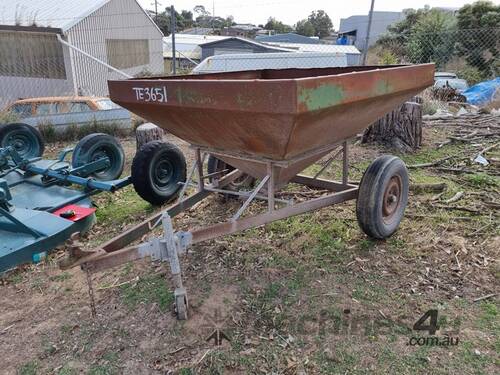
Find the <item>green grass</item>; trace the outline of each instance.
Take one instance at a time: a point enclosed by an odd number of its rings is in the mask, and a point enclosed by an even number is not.
[[[115,352],[106,352],[102,357],[99,364],[92,366],[87,373],[87,375],[111,375],[118,374],[119,370],[118,366],[119,358],[118,354]]]
[[[339,264],[344,262],[350,255],[349,251],[346,251],[346,242],[352,239],[351,227],[341,220],[332,217],[327,219],[316,214],[307,214],[290,218],[272,223],[268,226],[267,230],[274,232],[283,237],[288,244],[294,244],[307,255],[312,256],[316,265],[322,267],[328,264]],[[298,241],[301,237],[304,241]]]
[[[69,273],[67,272],[63,272],[60,274],[52,276],[49,279],[52,281],[54,281],[61,282],[69,279],[73,276]]]
[[[15,272],[7,277],[7,281],[10,283],[15,284],[13,285],[21,283],[23,280],[23,273],[19,272]]]
[[[35,359],[24,364],[20,367],[18,369],[17,374],[20,375],[36,375],[38,371],[39,365],[37,361]]]
[[[405,163],[410,165],[414,164],[427,163],[436,161],[451,156],[456,156],[460,157],[464,156],[466,151],[467,147],[461,144],[449,144],[439,148],[425,148],[416,153],[402,154],[398,155]]]
[[[62,368],[58,370],[57,375],[75,375],[79,372],[77,370],[71,367],[67,364],[62,367]]]
[[[167,280],[162,275],[147,275],[140,278],[136,284],[130,283],[120,287],[120,294],[123,302],[129,309],[135,309],[140,304],[150,304],[157,303],[161,311],[166,311],[171,307],[174,301],[173,293],[172,293],[167,284]]]
[[[38,125],[38,129],[46,142],[75,141],[81,140],[84,136],[94,133],[104,133],[112,135],[116,137],[123,137],[130,134],[130,129],[124,128],[118,124],[109,122],[101,123],[94,121],[94,122],[82,125],[71,124],[61,129],[57,129],[52,123],[43,123]]]
[[[482,173],[468,174],[463,177],[472,185],[479,188],[490,187],[496,187],[500,185],[500,179],[497,177],[492,176],[481,172]]]
[[[321,373],[330,374],[345,374],[350,372],[354,366],[356,366],[360,359],[359,355],[352,350],[352,347],[344,342],[340,342],[337,344],[329,347],[318,353],[315,359],[321,369]]]
[[[131,186],[129,186],[113,194],[102,195],[98,203],[99,206],[96,215],[99,225],[115,225],[130,221],[138,214],[147,214],[153,212],[155,208],[147,202],[140,198]]]
[[[498,336],[500,336],[500,320],[498,308],[497,304],[493,302],[485,302],[483,301],[480,306],[481,310],[478,321],[478,324],[481,329],[493,332]]]

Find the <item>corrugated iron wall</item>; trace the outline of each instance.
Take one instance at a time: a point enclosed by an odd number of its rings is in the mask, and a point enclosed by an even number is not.
[[[107,40],[125,39],[136,40],[147,40],[149,47],[149,64],[121,70],[130,75],[146,72],[154,74],[163,74],[163,57],[162,34],[155,26],[139,5],[133,0],[112,0],[74,26],[67,32],[68,42],[97,58],[108,63]],[[78,92],[87,95],[108,95],[107,79],[120,79],[124,78],[117,73],[75,51],[71,51],[74,75]],[[134,49],[125,52],[123,58],[143,62],[145,59],[133,59]],[[116,50],[112,53],[116,57]]]

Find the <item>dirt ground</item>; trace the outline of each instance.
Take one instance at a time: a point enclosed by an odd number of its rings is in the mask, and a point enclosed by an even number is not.
[[[354,201],[190,247],[188,255],[181,260],[190,301],[190,320],[178,322],[172,314],[173,299],[168,265],[145,259],[91,275],[98,317],[91,318],[86,275],[80,269],[58,270],[57,261],[65,255],[62,248],[41,264],[24,266],[2,278],[0,289],[0,340],[1,374],[394,374],[497,374],[500,363],[500,320],[498,316],[499,258],[500,241],[499,224],[500,188],[498,147],[485,154],[492,162],[484,167],[470,161],[484,148],[499,141],[496,135],[469,142],[453,142],[437,147],[458,130],[449,125],[427,124],[424,130],[425,145],[416,154],[400,155],[409,166],[443,161],[435,165],[409,168],[412,185],[446,183],[445,192],[422,192],[412,187],[405,218],[396,234],[385,241],[369,240],[357,226]],[[96,195],[97,223],[83,242],[89,249],[159,210],[143,202],[130,187],[113,194]],[[183,230],[223,220],[236,211],[242,202],[213,196],[175,219],[175,227]],[[352,144],[351,149],[351,180],[357,181],[373,158],[388,151],[380,147]],[[429,310],[437,310],[437,332],[414,330],[414,325]],[[287,194],[299,201],[323,193],[292,185]],[[136,148],[133,138],[121,139],[127,153],[127,171]],[[189,161],[192,153],[184,142],[168,137],[183,150]],[[339,177],[339,162],[327,169],[326,177]],[[220,346],[208,339],[214,332],[225,335]],[[65,144],[50,144],[47,155],[53,154]],[[261,203],[251,205],[250,213],[264,209]],[[306,170],[310,174],[320,169],[321,161]]]

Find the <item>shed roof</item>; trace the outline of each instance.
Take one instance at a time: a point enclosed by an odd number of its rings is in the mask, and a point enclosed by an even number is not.
[[[65,32],[112,0],[11,0],[0,2],[0,25],[36,26],[58,28]],[[147,17],[151,19],[145,11],[144,13]]]
[[[0,6],[0,24],[9,25],[18,25],[27,26],[35,24],[42,27],[50,27],[59,28],[66,31],[111,0],[78,0],[78,2],[71,0],[13,0],[4,2]]]
[[[262,42],[283,42],[294,43],[315,44],[319,44],[320,42],[318,38],[313,38],[301,35],[294,33],[281,33],[283,34],[267,35],[260,35],[256,37],[256,40]]]
[[[303,52],[326,52],[324,53],[336,52],[350,54],[360,54],[361,52],[353,45],[346,45],[324,44],[314,44],[292,43],[286,43],[264,42],[265,45],[270,45],[296,51]]]
[[[244,44],[249,44],[262,47],[270,50],[274,50],[284,52],[290,52],[290,50],[281,47],[268,44],[260,43],[256,41],[248,39],[237,37],[230,37],[222,40],[218,40],[200,44],[201,47],[213,46],[217,44],[222,43],[228,40],[236,40]]]

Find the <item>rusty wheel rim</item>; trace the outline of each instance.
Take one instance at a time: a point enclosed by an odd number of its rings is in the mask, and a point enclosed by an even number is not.
[[[391,222],[394,217],[398,211],[399,207],[401,203],[402,187],[402,180],[400,176],[392,176],[388,183],[384,193],[382,208],[383,219],[385,223]]]

